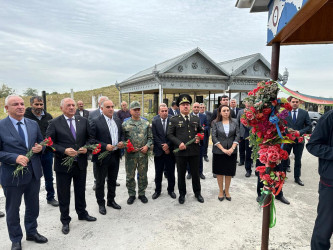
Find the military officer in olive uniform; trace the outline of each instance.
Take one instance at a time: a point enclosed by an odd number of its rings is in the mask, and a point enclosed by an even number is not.
[[[200,141],[198,137],[196,137],[197,133],[203,133],[203,129],[200,125],[200,121],[199,117],[190,114],[190,106],[192,102],[192,98],[188,94],[180,95],[177,101],[177,105],[180,109],[180,114],[173,117],[170,120],[167,136],[170,141],[174,144],[174,148],[178,148],[181,150],[175,154],[176,159],[178,176],[179,202],[181,204],[185,203],[186,188],[185,177],[187,165],[188,164],[190,168],[192,175],[192,185],[195,196],[199,202],[203,203],[205,201],[201,195],[201,189],[199,173],[199,160],[200,154],[199,141]],[[185,144],[193,138],[197,138],[195,142],[187,146]]]
[[[140,103],[134,100],[130,105],[130,109],[131,117],[122,124],[123,133],[126,143],[129,138],[135,149],[134,151],[129,153],[125,149],[125,157],[126,179],[126,186],[128,190],[129,197],[127,201],[129,205],[133,203],[136,198],[136,190],[135,171],[138,170],[138,197],[143,203],[147,203],[149,201],[145,195],[145,191],[147,187],[148,183],[147,177],[148,165],[148,157],[147,153],[152,144],[152,131],[148,121],[141,118],[140,115]]]

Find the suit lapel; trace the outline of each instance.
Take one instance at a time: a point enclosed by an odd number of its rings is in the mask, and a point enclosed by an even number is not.
[[[29,149],[32,148],[32,147],[34,143],[32,136],[29,135],[33,134],[28,132],[31,131],[32,131],[32,124],[26,119],[25,118],[25,123],[27,131],[28,143],[28,147]]]
[[[13,137],[17,139],[20,143],[20,144],[26,148],[26,146],[24,142],[18,133],[18,132],[11,121],[9,117],[7,117],[6,119],[7,126],[9,130],[9,131]]]
[[[101,120],[101,125],[104,127],[105,131],[111,142],[112,145],[112,139],[110,131],[106,120],[104,116],[105,115],[101,115],[99,118],[100,122]]]

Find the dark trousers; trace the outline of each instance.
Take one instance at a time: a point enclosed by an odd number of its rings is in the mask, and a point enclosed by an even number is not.
[[[22,197],[24,195],[25,209],[24,223],[27,236],[37,233],[37,220],[39,213],[39,199],[40,183],[40,179],[36,180],[33,175],[31,182],[27,184],[18,186],[11,186],[9,187],[3,186],[4,194],[6,198],[6,216],[7,226],[9,234],[10,240],[13,242],[20,242],[23,236],[22,230],[20,224],[20,216],[19,214]]]
[[[79,217],[83,217],[87,215],[86,207],[85,192],[86,180],[87,170],[80,170],[76,162],[73,165],[72,169],[69,173],[56,172],[57,191],[59,202],[59,206],[61,214],[60,219],[63,224],[67,224],[71,221],[71,217],[69,215],[70,198],[71,188],[71,182],[73,178],[74,189],[75,203],[75,209]]]
[[[160,156],[156,156],[154,157],[155,169],[155,187],[156,185],[155,192],[160,193],[161,193],[162,185],[162,180],[164,168],[166,170],[168,178],[168,184],[167,191],[170,192],[174,192],[175,180],[175,159],[173,154],[164,154],[164,153]]]
[[[252,149],[249,145],[249,140],[245,140],[245,167],[246,171],[251,173],[252,171],[251,169],[253,162],[252,158],[251,160]]]
[[[118,176],[119,168],[119,156],[118,152],[114,153],[111,153],[111,154],[108,158],[103,160],[102,164],[99,163],[101,162],[96,162],[96,188],[95,193],[97,201],[98,204],[103,206],[105,205],[105,201],[104,197],[105,195],[104,191],[105,183],[105,179],[107,176],[107,186],[108,190],[107,195],[107,200],[109,201],[113,201],[116,195],[116,181]]]
[[[294,173],[294,177],[295,179],[300,178],[301,174],[301,160],[304,147],[304,143],[296,143],[292,144],[285,144],[284,146],[284,150],[286,150],[290,156],[291,151],[292,149],[295,156]],[[288,164],[287,166],[287,161],[283,161],[285,166],[284,166],[285,168],[289,166]]]
[[[199,174],[202,174],[203,172],[203,163],[204,149],[204,145],[200,145],[200,151],[199,166]],[[187,170],[190,175],[191,173],[191,171],[190,166],[191,165],[187,164]]]
[[[207,153],[209,142],[210,133],[210,129],[208,129],[204,131],[204,137],[203,146],[204,144],[203,149],[203,155],[204,157],[208,157]]]
[[[241,137],[240,140],[239,145],[239,149],[240,163],[243,163],[244,165],[245,159],[245,139]]]
[[[258,172],[256,172],[257,178],[258,176],[257,183],[257,195],[260,196],[261,194],[261,190],[264,186],[262,182],[260,181],[260,177]],[[280,165],[276,166],[274,170],[277,171],[281,171],[286,172],[282,164],[278,164]],[[276,197],[277,199],[281,198],[283,195],[283,191],[282,188],[280,192]],[[260,166],[264,166],[264,164],[262,164],[259,160],[258,158],[256,162],[256,167]]]
[[[94,179],[94,183],[96,183],[96,177],[97,179],[96,174],[97,176],[96,171],[96,162],[93,162],[93,171]]]
[[[311,240],[311,250],[326,250],[330,249],[330,239],[332,235],[333,229],[333,188],[325,185],[319,182],[319,200],[317,210],[317,216]]]
[[[53,161],[53,153],[50,151],[45,151],[42,155],[41,160],[45,182],[45,188],[47,192],[47,194],[46,199],[49,201],[54,199],[55,195],[55,191],[53,185],[53,173],[52,169]]]
[[[178,177],[178,187],[180,195],[186,195],[186,184],[185,180],[186,170],[187,164],[189,164],[192,176],[192,186],[194,194],[197,195],[201,193],[201,189],[199,173],[199,155],[196,155],[192,156],[176,156],[177,169]]]

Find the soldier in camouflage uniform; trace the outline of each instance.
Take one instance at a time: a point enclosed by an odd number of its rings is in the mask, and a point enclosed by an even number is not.
[[[140,103],[134,100],[130,105],[130,109],[131,117],[122,124],[123,132],[126,142],[129,138],[135,149],[135,151],[128,153],[125,149],[126,184],[128,191],[129,197],[127,201],[129,205],[133,203],[136,198],[136,190],[135,172],[137,168],[138,174],[138,197],[143,203],[147,203],[149,201],[145,195],[145,191],[147,187],[148,183],[147,177],[148,165],[148,157],[147,153],[152,144],[152,132],[148,121],[145,120],[140,117]]]

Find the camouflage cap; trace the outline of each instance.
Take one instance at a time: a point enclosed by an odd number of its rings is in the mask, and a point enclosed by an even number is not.
[[[140,103],[138,101],[134,101],[130,103],[130,107],[128,108],[133,109],[140,109],[141,107],[140,108]]]

